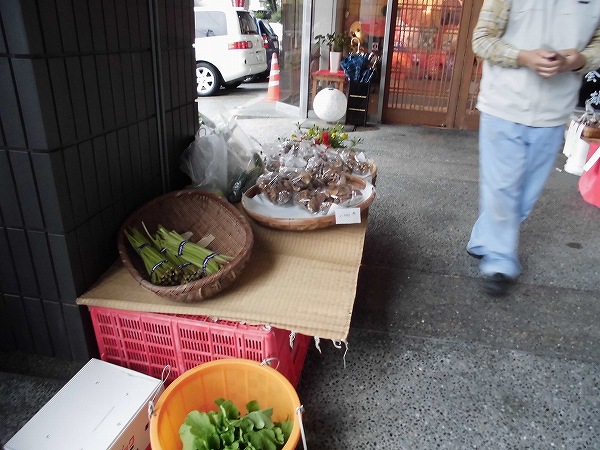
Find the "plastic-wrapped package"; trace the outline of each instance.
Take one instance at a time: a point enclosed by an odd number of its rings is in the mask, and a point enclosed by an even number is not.
[[[189,176],[194,187],[225,194],[230,201],[239,201],[241,197],[241,189],[253,186],[247,186],[249,178],[255,179],[262,171],[262,163],[260,159],[260,146],[254,144],[242,129],[234,117],[228,117],[225,113],[221,113],[215,118],[210,118],[201,115],[202,124],[193,142],[185,149],[180,158],[180,169]]]
[[[300,139],[289,139],[267,149],[265,157],[265,168],[268,172],[261,175],[257,181],[257,186],[262,195],[274,204],[278,206],[292,204],[314,214],[328,214],[333,206],[350,206],[358,204],[363,198],[362,190],[366,187],[365,175],[370,174],[371,164],[364,153],[342,147],[331,147],[306,136]],[[337,131],[331,134],[331,138],[339,135]],[[339,136],[346,138],[340,131]]]

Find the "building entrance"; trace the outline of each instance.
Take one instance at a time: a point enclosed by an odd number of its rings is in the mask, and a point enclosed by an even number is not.
[[[392,33],[388,55],[382,113],[382,122],[435,126],[459,129],[476,129],[478,125],[478,112],[475,107],[481,73],[481,64],[471,51],[471,37],[483,0],[399,0],[393,5],[392,18]]]

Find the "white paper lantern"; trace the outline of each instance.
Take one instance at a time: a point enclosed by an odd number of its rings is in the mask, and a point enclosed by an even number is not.
[[[347,100],[346,95],[340,90],[333,88],[325,88],[318,92],[315,97],[313,103],[313,109],[317,117],[327,122],[337,122],[346,114]]]

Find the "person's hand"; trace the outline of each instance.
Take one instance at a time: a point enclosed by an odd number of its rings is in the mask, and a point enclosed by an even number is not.
[[[586,58],[576,49],[565,49],[558,52],[560,55],[564,57],[565,61],[563,65],[560,70],[561,72],[574,71],[581,69],[586,63]]]
[[[553,50],[536,49],[534,50],[521,50],[518,54],[518,61],[519,65],[528,67],[540,76],[544,78],[548,78],[571,69],[563,69],[567,64],[567,57],[561,53]]]

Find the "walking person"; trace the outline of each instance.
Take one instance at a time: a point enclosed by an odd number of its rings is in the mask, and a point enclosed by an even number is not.
[[[527,218],[541,193],[563,143],[564,131],[578,100],[578,93],[584,74],[600,67],[600,0],[484,0],[473,34],[472,48],[475,54],[483,60],[483,72],[476,106],[480,113],[479,140],[479,216],[473,227],[466,252],[480,260],[480,271],[484,278],[484,287],[490,295],[504,295],[522,270],[518,253],[520,224]]]

